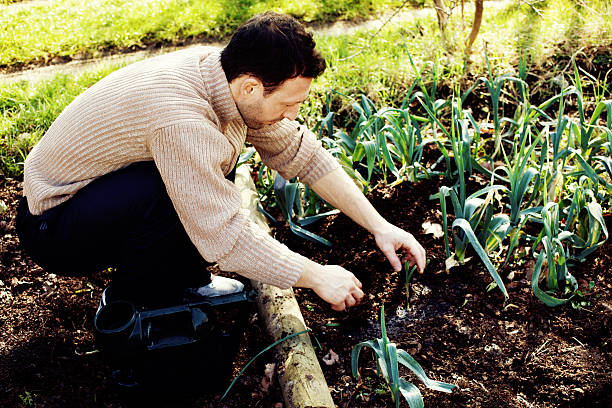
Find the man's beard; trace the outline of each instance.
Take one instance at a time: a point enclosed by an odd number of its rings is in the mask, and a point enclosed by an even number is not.
[[[255,119],[262,116],[262,110],[259,105],[249,104],[238,107],[239,112],[241,115],[245,124],[252,129],[260,129],[282,120],[282,118],[276,120],[271,122],[263,122]]]

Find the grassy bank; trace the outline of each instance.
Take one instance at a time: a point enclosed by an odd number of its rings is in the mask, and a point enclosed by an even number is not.
[[[8,86],[0,87],[0,134],[0,177],[19,177],[23,171],[23,161],[31,149],[65,107],[77,96],[90,86],[120,67],[115,65],[76,76],[63,74],[57,76],[51,80],[36,82],[22,82]]]
[[[369,92],[393,99],[398,99],[394,92],[403,92],[402,84],[410,83],[415,74],[409,58],[410,54],[419,70],[424,69],[424,63],[435,62],[435,68],[425,67],[426,72],[436,71],[440,82],[452,86],[486,72],[485,49],[494,72],[515,72],[520,59],[525,55],[531,69],[547,71],[552,76],[571,71],[570,59],[575,58],[589,60],[587,69],[600,74],[600,80],[605,80],[606,71],[612,68],[612,3],[597,0],[589,2],[590,6],[569,5],[563,0],[551,0],[538,4],[538,11],[524,4],[517,6],[516,2],[486,2],[481,30],[472,53],[467,59],[463,53],[463,41],[466,37],[474,8],[466,6],[465,28],[459,13],[454,13],[449,24],[450,39],[448,44],[443,44],[433,10],[425,10],[404,21],[392,21],[380,30],[363,30],[347,35],[320,37],[318,42],[331,68],[322,82],[324,88],[333,87],[342,92]]]
[[[26,2],[0,6],[0,67],[18,66],[29,63],[43,63],[56,59],[101,55],[104,51],[137,48],[153,44],[175,44],[194,38],[205,38],[218,39],[227,36],[242,22],[253,15],[268,10],[273,10],[290,14],[306,22],[366,17],[401,4],[401,0],[282,0],[248,1],[182,0],[151,0],[135,2],[128,0],[96,0],[88,2],[77,0],[59,0],[42,2]]]

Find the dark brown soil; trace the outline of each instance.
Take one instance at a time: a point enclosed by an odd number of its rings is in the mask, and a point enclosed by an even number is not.
[[[350,350],[357,342],[380,337],[379,309],[384,303],[389,338],[412,355],[434,379],[456,384],[460,387],[452,395],[425,390],[407,370],[401,372],[421,388],[427,407],[607,407],[611,399],[610,358],[610,318],[612,310],[610,295],[611,246],[608,242],[587,262],[572,269],[584,289],[591,280],[597,283],[587,298],[592,304],[579,311],[570,307],[548,308],[531,295],[530,282],[533,261],[501,269],[500,274],[505,277],[513,272],[513,280],[505,279],[511,298],[505,305],[500,290],[486,291],[486,287],[492,280],[482,265],[473,261],[445,272],[443,239],[424,234],[421,226],[424,221],[441,222],[437,203],[427,198],[438,190],[439,181],[428,181],[412,186],[405,183],[394,189],[377,189],[370,199],[385,218],[413,233],[426,249],[431,262],[424,275],[413,275],[410,285],[410,306],[407,311],[404,272],[394,272],[367,232],[356,228],[346,216],[339,215],[312,231],[336,241],[333,249],[310,246],[284,229],[277,234],[289,246],[320,262],[337,263],[354,272],[362,282],[367,296],[362,304],[345,313],[331,313],[310,291],[296,290],[306,320],[322,347],[321,356],[331,349],[340,356],[340,362],[332,366],[323,366],[326,377],[338,405],[348,407],[383,407],[391,405],[389,395],[377,377],[372,353],[366,353],[360,360],[362,382],[358,383],[350,377]]]
[[[273,361],[272,352],[263,355],[249,368],[232,389],[232,394],[219,404],[220,392],[198,392],[196,387],[188,396],[182,392],[163,396],[150,393],[132,394],[117,386],[113,378],[113,370],[98,350],[95,342],[93,321],[101,293],[110,280],[110,272],[106,271],[84,278],[70,278],[49,274],[33,263],[21,250],[16,234],[14,221],[17,204],[22,194],[21,182],[10,179],[0,182],[0,198],[9,208],[0,217],[0,407],[133,407],[150,406],[186,407],[241,407],[251,405],[255,398],[258,407],[272,406],[283,399],[277,386],[267,388],[261,385],[264,377],[265,365]],[[233,365],[233,376],[237,375],[244,364],[272,342],[259,323],[257,314],[248,316],[250,322]],[[230,377],[221,391],[230,384]]]
[[[339,264],[354,272],[363,283],[366,296],[362,304],[343,313],[334,312],[309,290],[295,290],[308,326],[312,329],[312,338],[334,400],[339,407],[391,407],[390,395],[376,374],[372,352],[364,351],[360,361],[361,381],[351,378],[350,351],[357,342],[380,337],[379,312],[384,303],[389,338],[419,361],[431,378],[456,384],[460,387],[451,394],[428,391],[408,371],[399,372],[422,389],[427,407],[607,407],[611,398],[610,318],[612,310],[610,275],[612,246],[608,241],[590,260],[571,269],[584,290],[591,280],[596,286],[585,298],[591,304],[578,310],[568,306],[548,309],[530,294],[529,275],[533,262],[507,267],[499,272],[505,277],[513,272],[514,278],[505,280],[511,297],[505,304],[499,290],[485,291],[492,278],[477,261],[445,272],[443,240],[424,233],[421,225],[424,221],[441,222],[437,203],[427,198],[439,189],[440,179],[412,185],[405,183],[394,189],[377,188],[370,197],[377,209],[392,222],[412,232],[427,250],[431,262],[424,275],[414,275],[410,283],[410,305],[407,309],[403,272],[394,272],[369,235],[341,214],[315,225],[312,230],[336,243],[331,250],[295,237],[285,226],[275,229],[276,236],[292,248],[320,262]],[[114,384],[111,370],[94,343],[93,319],[100,293],[111,277],[107,271],[85,278],[68,278],[46,274],[21,252],[14,228],[15,208],[21,192],[18,180],[4,180],[0,195],[10,209],[0,216],[1,253],[0,258],[0,406],[73,407],[96,406],[116,407],[144,406],[142,400],[132,403]],[[169,400],[145,406],[276,407],[282,400],[277,386],[262,386],[266,364],[274,362],[270,352],[262,356],[241,376],[228,399],[218,403],[219,394],[171,395]],[[234,374],[271,341],[263,332],[256,315],[252,314],[233,367]],[[321,359],[332,350],[340,359],[329,367]]]

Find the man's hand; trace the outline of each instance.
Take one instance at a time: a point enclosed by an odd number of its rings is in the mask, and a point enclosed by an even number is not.
[[[318,179],[312,186],[313,190],[326,201],[336,207],[374,235],[378,246],[387,257],[395,270],[399,272],[402,268],[402,263],[398,257],[396,251],[405,250],[405,259],[414,264],[418,265],[419,272],[423,272],[426,261],[426,252],[411,234],[389,223],[380,215],[347,175],[341,167]]]
[[[375,239],[378,246],[388,259],[395,271],[401,271],[403,262],[399,258],[396,252],[401,249],[405,250],[405,260],[408,260],[411,265],[418,265],[419,272],[422,273],[425,267],[426,261],[426,252],[413,235],[387,222],[384,227],[374,232]]]
[[[317,295],[327,302],[331,304],[333,309],[337,311],[341,311],[348,307],[354,306],[360,302],[364,295],[361,282],[349,271],[337,265],[320,265],[307,259],[302,275],[295,286],[300,287],[304,287],[313,289]]]

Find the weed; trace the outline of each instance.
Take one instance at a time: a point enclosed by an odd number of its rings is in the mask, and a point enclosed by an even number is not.
[[[34,402],[33,397],[31,393],[27,391],[24,391],[26,392],[22,395],[20,394],[18,395],[20,399],[23,406],[26,407],[32,407],[34,406]]]

